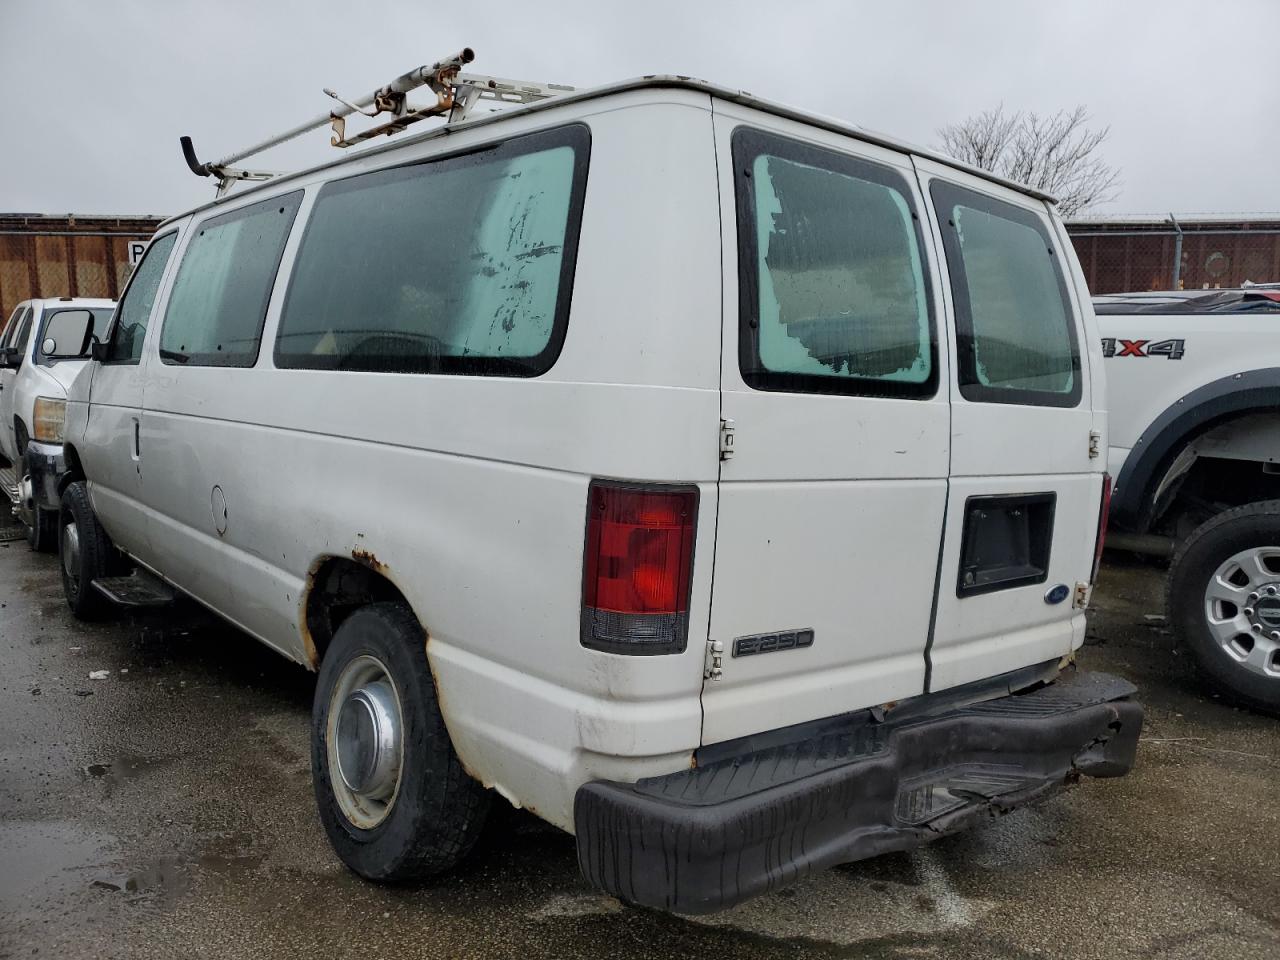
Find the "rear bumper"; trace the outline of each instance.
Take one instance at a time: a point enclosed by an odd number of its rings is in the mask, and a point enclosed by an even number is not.
[[[1003,813],[1044,795],[1080,774],[1109,778],[1127,773],[1133,765],[1143,714],[1129,682],[1103,674],[1074,673],[1036,691],[989,700],[935,714],[875,722],[867,711],[804,727],[803,736],[724,756],[685,771],[632,784],[600,781],[585,784],[576,793],[574,815],[579,865],[590,884],[631,903],[680,913],[701,914],[724,909],[829,866],[915,846],[960,829],[982,817]]]

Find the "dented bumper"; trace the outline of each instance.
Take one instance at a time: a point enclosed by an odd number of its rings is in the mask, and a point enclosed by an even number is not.
[[[631,784],[599,781],[586,784],[576,794],[574,815],[579,864],[585,877],[596,887],[632,903],[679,913],[700,914],[721,910],[835,864],[914,847],[990,815],[1003,813],[1047,794],[1077,776],[1115,777],[1127,773],[1133,765],[1143,714],[1131,683],[1105,674],[1073,673],[1037,690],[932,713],[876,722],[868,711],[748,739],[741,753],[719,751],[690,770]]]

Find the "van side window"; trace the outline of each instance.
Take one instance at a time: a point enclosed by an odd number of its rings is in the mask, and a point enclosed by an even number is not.
[[[742,127],[733,135],[739,244],[740,334],[739,361],[744,380],[755,389],[881,396],[927,397],[937,389],[937,347],[922,236],[908,181],[890,167]]]
[[[567,320],[590,143],[587,128],[579,124],[516,138],[471,153],[365,174],[325,185],[314,204],[299,250],[281,318],[274,357],[278,367],[354,371],[536,376],[550,368],[562,346]]]
[[[252,367],[256,361],[266,312],[286,240],[304,193],[299,190],[217,216],[196,225],[180,264],[166,310],[160,341],[161,362],[197,366]]]
[[[163,274],[176,240],[177,232],[172,231],[152,241],[144,253],[116,309],[107,358],[109,362],[137,363],[140,359],[149,319]]]
[[[929,188],[942,231],[955,309],[959,352],[958,372],[961,395],[972,401],[1067,407],[1077,406],[1081,397],[1081,362],[1075,323],[1061,266],[1043,219],[1030,210],[936,179]]]
[[[10,338],[16,331],[19,319],[24,309],[22,306],[18,306],[14,310],[4,327],[0,329],[0,347],[7,346]]]

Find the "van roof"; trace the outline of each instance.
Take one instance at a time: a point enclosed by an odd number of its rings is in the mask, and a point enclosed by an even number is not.
[[[742,90],[737,90],[687,76],[673,75],[650,75],[566,93],[464,122],[454,127],[445,124],[419,134],[394,139],[382,145],[339,157],[273,178],[197,206],[163,221],[157,230],[172,222],[246,194],[264,190],[344,163],[356,157],[366,157],[446,135],[456,129],[466,129],[500,123],[513,116],[555,109],[561,105],[603,98],[639,89],[683,89],[707,94],[715,98],[748,106],[759,110],[905,153],[917,155],[1047,202],[1057,202],[1055,197],[1040,190],[964,163],[941,153],[842,121],[761,98]]]

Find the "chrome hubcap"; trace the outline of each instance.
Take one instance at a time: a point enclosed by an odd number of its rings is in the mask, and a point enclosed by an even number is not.
[[[68,577],[75,581],[78,577],[79,561],[79,545],[78,530],[74,522],[63,524],[61,550],[63,567]]]
[[[398,789],[403,756],[403,719],[397,690],[386,666],[373,656],[363,655],[346,664],[331,696],[326,735],[331,784],[342,811],[355,826],[365,829],[372,828],[385,819],[394,803]]]
[[[1253,548],[1237,553],[1222,564],[1210,579],[1205,595],[1205,614],[1210,631],[1224,652],[1246,669],[1266,677],[1280,679],[1280,545]]]

